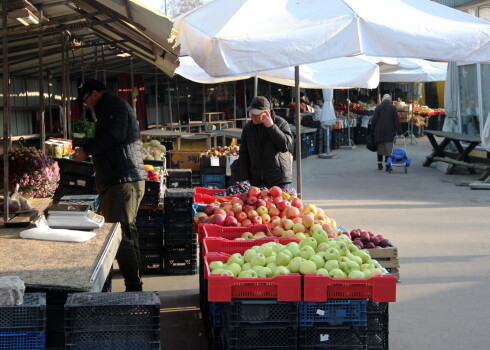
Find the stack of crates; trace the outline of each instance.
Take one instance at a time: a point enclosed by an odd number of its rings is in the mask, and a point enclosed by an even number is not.
[[[54,198],[59,200],[62,197],[66,195],[76,195],[93,194],[97,193],[95,186],[95,170],[93,164],[90,162],[79,162],[67,159],[60,159],[56,159],[60,167],[60,178],[59,185],[55,193]]]
[[[212,189],[221,189],[226,188],[226,174],[227,158],[226,156],[214,157],[205,157],[203,156],[201,160],[201,186]]]
[[[163,274],[163,242],[164,220],[164,211],[160,209],[138,209],[136,220],[136,225],[138,233],[141,265],[141,272],[143,275],[148,274]]]
[[[194,231],[193,220],[193,204],[194,190],[191,188],[168,188],[164,199],[165,217],[164,252],[164,273],[170,275],[191,275],[197,273],[197,237]]]
[[[160,301],[158,292],[95,293],[75,293],[68,296],[64,309],[65,315],[65,327],[66,349],[78,349],[101,350],[111,349],[126,350],[160,350]]]
[[[309,157],[314,151],[314,138],[308,134],[301,134],[301,158],[303,159]],[[296,139],[294,135],[293,136],[293,140],[290,151],[293,155],[293,159],[297,158],[296,157]]]
[[[189,169],[167,169],[166,186],[168,188],[189,188],[193,187],[192,184],[192,171]]]
[[[13,349],[44,350],[46,345],[46,297],[44,293],[25,293],[22,305],[14,306],[0,306],[0,349],[8,350]]]

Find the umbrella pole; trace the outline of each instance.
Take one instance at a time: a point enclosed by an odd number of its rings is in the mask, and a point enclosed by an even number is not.
[[[296,183],[298,197],[301,198],[302,194],[301,173],[301,132],[300,127],[301,129],[300,116],[300,102],[299,79],[299,66],[295,66],[295,102],[296,100],[295,107],[295,129],[296,159],[297,184]]]
[[[255,98],[258,94],[258,78],[256,75],[254,78],[254,96]]]

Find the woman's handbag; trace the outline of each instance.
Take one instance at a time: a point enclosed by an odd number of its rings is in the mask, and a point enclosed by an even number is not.
[[[377,146],[374,140],[374,133],[371,128],[368,128],[368,133],[367,131],[366,137],[367,141],[366,146],[367,149],[373,152],[376,152],[377,150]]]

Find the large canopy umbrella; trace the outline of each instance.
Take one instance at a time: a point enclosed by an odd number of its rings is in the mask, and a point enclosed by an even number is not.
[[[448,64],[445,62],[434,62],[418,59],[412,59],[416,62],[420,62],[420,66],[412,69],[407,68],[405,69],[390,69],[386,71],[383,71],[383,67],[380,67],[380,82],[404,82],[406,83],[411,82],[417,83],[420,82],[429,82],[444,81],[446,80],[447,68]]]
[[[176,18],[175,26],[181,46],[181,52],[189,55],[212,76],[242,75],[260,71],[294,66],[321,61],[326,59],[364,54],[383,57],[408,57],[457,61],[486,61],[490,55],[490,23],[462,12],[428,0],[267,0],[216,0]],[[301,194],[301,157],[297,156],[297,189]],[[297,145],[297,155],[300,153],[299,130],[299,107],[296,111]],[[294,75],[299,78],[299,68]],[[295,98],[299,99],[298,87]]]

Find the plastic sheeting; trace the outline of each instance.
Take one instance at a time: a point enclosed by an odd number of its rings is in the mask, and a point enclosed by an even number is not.
[[[216,0],[176,18],[175,27],[177,31],[182,53],[189,55],[212,76],[246,75],[257,72],[318,62],[326,59],[364,54],[382,57],[407,57],[453,61],[486,61],[490,55],[490,23],[486,21],[440,4],[425,0],[378,0],[374,1],[358,0],[234,0]]]

